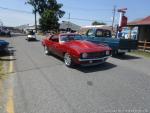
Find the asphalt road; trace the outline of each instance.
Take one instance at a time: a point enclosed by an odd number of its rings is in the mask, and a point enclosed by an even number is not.
[[[12,77],[13,91],[13,99],[14,113],[150,113],[150,60],[139,57],[131,56],[127,55],[123,57],[117,58],[110,58],[105,64],[97,66],[91,67],[78,67],[74,69],[68,68],[64,65],[63,61],[58,58],[54,56],[46,56],[40,41],[32,42],[28,42],[25,40],[26,36],[16,36],[8,40],[11,42],[12,49],[14,50],[14,58],[16,59],[14,65],[14,73]]]

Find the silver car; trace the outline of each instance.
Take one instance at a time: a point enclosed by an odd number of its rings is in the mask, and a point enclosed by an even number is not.
[[[27,38],[28,41],[32,40],[36,40],[36,36],[34,32],[33,31],[29,31],[27,37]]]

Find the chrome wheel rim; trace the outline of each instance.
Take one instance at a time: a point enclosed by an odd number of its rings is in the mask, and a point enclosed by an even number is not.
[[[67,66],[70,66],[71,64],[71,58],[69,54],[67,52],[64,57],[64,61]]]

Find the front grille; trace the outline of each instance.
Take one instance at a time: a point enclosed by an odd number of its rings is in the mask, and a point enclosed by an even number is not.
[[[92,53],[88,53],[88,58],[101,58],[106,56],[106,52],[96,52]]]

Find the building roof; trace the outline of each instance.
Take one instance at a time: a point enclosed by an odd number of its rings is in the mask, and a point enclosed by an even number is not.
[[[146,17],[142,19],[133,21],[128,23],[127,25],[130,26],[137,26],[146,25],[150,25],[150,16],[149,16],[147,17]]]
[[[71,28],[71,30],[75,30],[76,31],[80,30],[81,27],[80,26],[73,23],[67,21],[63,21],[60,25],[60,29],[64,29]]]
[[[87,29],[96,28],[94,29],[98,28],[110,30],[112,30],[112,27],[107,25],[90,25],[88,26],[82,26],[81,29]]]

